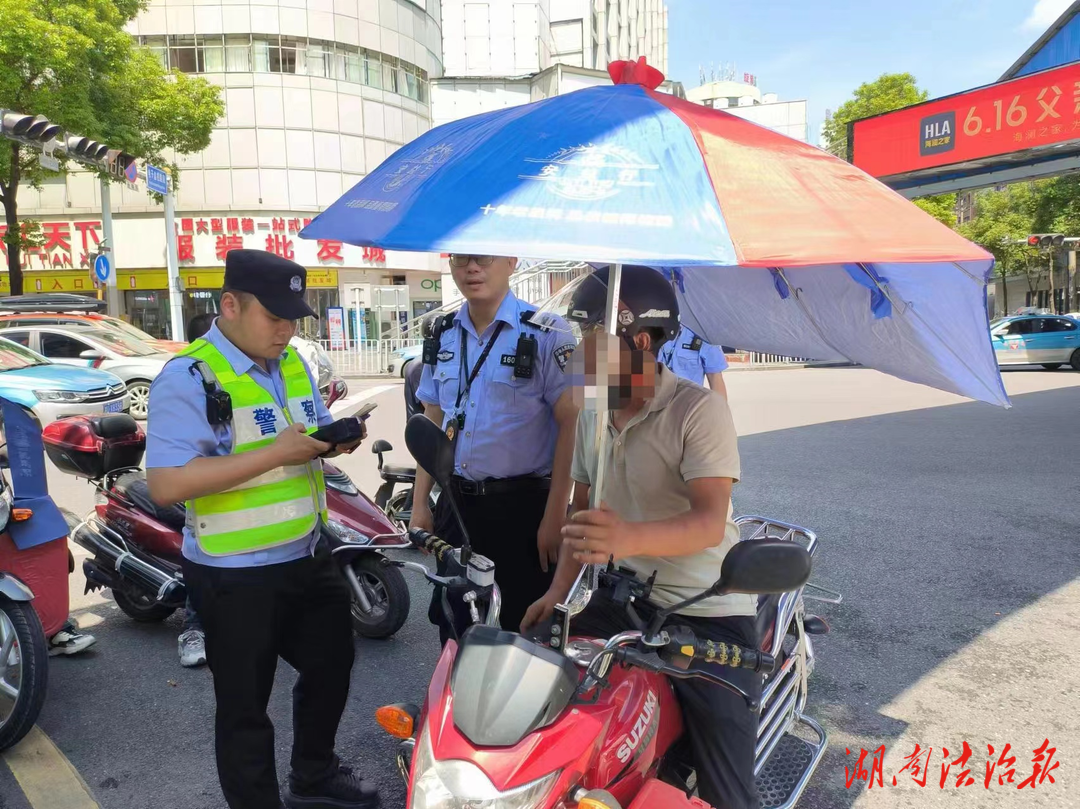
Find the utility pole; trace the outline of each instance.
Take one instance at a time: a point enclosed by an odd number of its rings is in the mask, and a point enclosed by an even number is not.
[[[111,213],[111,184],[108,180],[103,178],[100,182],[104,247],[103,252],[109,256],[110,272],[107,280],[105,293],[107,305],[107,313],[113,317],[119,317],[121,312],[117,279],[117,269],[115,257],[115,242],[113,236],[113,223]]]
[[[178,270],[178,252],[175,222],[173,179],[169,175],[167,191],[164,195],[164,207],[166,235],[166,256],[169,284],[171,339],[175,341],[183,341],[185,336],[183,309],[183,286]]]

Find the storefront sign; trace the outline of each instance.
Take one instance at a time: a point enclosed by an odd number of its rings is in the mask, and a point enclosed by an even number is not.
[[[25,292],[93,292],[96,288],[88,273],[79,271],[29,271],[24,272],[23,282]],[[137,290],[164,290],[168,288],[168,278],[165,270],[146,269],[142,270],[122,270],[117,273],[117,281],[120,289]],[[223,286],[224,269],[199,269],[180,273],[187,289],[219,289]],[[336,270],[308,271],[308,288],[336,288],[338,284],[338,275]],[[10,284],[8,272],[0,272],[0,293],[9,294]]]
[[[345,348],[344,317],[344,309],[341,307],[327,307],[326,313],[330,346],[332,350],[340,350]]]
[[[85,220],[72,222],[41,222],[42,245],[23,248],[21,252],[21,265],[24,270],[78,268],[89,270],[93,268],[101,239],[100,232],[102,226],[100,220]],[[2,240],[7,231],[7,225],[0,225],[0,252],[7,258],[7,244]]]
[[[423,279],[420,284],[422,290],[434,292],[441,292],[442,285],[441,284],[441,280],[437,279]]]
[[[983,159],[1080,139],[1080,65],[1073,64],[854,122],[849,143],[854,165],[876,177],[884,177],[951,164]]]

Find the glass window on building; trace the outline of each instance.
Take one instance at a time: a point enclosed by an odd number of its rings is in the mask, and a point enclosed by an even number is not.
[[[265,40],[256,40],[252,42],[253,62],[253,68],[255,72],[270,72],[270,43]]]
[[[391,57],[384,57],[382,61],[382,89],[392,92],[398,93],[397,78],[395,60]]]
[[[332,51],[325,48],[319,45],[309,44],[306,51],[306,72],[308,76],[323,77],[330,77],[331,73],[330,68]]]
[[[159,339],[166,339],[170,315],[168,308],[168,292],[161,290],[125,290],[126,308],[131,324]]]
[[[165,69],[169,70],[168,52],[166,36],[158,37],[141,37],[141,44],[148,48],[159,60]]]
[[[364,53],[361,57],[362,63],[363,83],[371,87],[378,89],[382,89],[380,62],[377,55],[369,53]]]
[[[226,67],[227,72],[252,72],[252,47],[250,35],[225,37]]]
[[[170,67],[186,73],[198,72],[198,63],[195,36],[174,36],[170,38],[169,57]]]
[[[199,65],[201,72],[212,73],[218,73],[225,72],[225,51],[223,37],[219,35],[215,36],[198,36]]]

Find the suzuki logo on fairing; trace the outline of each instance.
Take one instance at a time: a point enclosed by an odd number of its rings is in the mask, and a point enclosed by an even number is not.
[[[619,747],[616,754],[620,762],[626,763],[630,759],[634,752],[641,743],[654,716],[658,701],[654,692],[650,690],[647,694],[643,708],[631,732]]]

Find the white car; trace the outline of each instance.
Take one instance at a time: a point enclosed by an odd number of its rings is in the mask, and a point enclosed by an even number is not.
[[[118,331],[98,327],[70,324],[66,325],[29,325],[8,329],[0,329],[0,335],[35,351],[53,362],[78,367],[100,368],[117,376],[126,383],[130,399],[130,414],[137,419],[146,419],[150,385],[165,364],[173,355]]]

